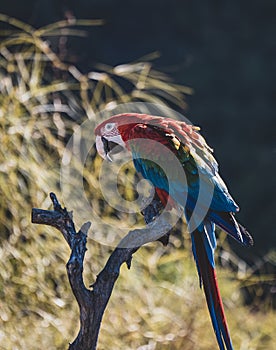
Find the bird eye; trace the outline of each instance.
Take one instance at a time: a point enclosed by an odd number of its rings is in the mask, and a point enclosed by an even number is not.
[[[109,132],[110,131],[113,129],[114,125],[114,123],[107,123],[105,126],[105,131]]]

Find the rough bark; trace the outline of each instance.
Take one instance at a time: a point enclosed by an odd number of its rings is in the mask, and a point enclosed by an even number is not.
[[[143,214],[147,225],[145,229],[135,230],[129,232],[121,241],[112,253],[103,269],[99,274],[91,290],[84,285],[83,276],[83,263],[86,250],[87,237],[87,233],[90,227],[90,223],[85,223],[78,232],[76,232],[72,213],[61,207],[55,194],[51,192],[50,197],[53,203],[54,210],[46,210],[33,208],[32,213],[32,223],[48,225],[57,228],[63,235],[71,250],[71,254],[66,266],[69,280],[72,291],[78,303],[80,312],[80,330],[75,340],[69,346],[69,350],[96,350],[97,344],[98,336],[103,315],[116,281],[119,276],[121,264],[126,263],[130,269],[132,256],[143,244],[153,241],[158,240],[165,244],[168,242],[168,238],[171,227],[166,219],[159,216],[162,209],[162,205],[156,196],[151,204],[144,210]],[[157,216],[159,220],[155,220]]]

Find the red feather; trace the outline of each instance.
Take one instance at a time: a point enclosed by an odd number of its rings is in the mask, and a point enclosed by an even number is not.
[[[222,342],[221,336],[223,337],[227,349],[232,349],[232,345],[229,331],[224,310],[223,304],[218,285],[216,273],[215,269],[211,265],[208,258],[205,248],[203,238],[201,232],[195,231],[193,234],[195,253],[196,260],[198,267],[201,282],[202,281],[207,303],[212,321],[215,332],[219,343]],[[221,348],[224,349],[223,344]],[[214,313],[212,312],[214,309]],[[216,327],[216,323],[218,324]]]

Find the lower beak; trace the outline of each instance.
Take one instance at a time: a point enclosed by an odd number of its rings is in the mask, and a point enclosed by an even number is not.
[[[106,138],[102,136],[101,139],[102,142],[105,155],[105,157],[108,161],[112,162],[112,159],[109,154],[111,152],[112,148],[111,147],[110,148],[111,144]]]
[[[112,160],[111,156],[120,152],[124,149],[124,147],[116,142],[109,140],[102,136],[96,136],[96,146],[97,150],[101,157],[108,160],[108,161],[112,161]]]

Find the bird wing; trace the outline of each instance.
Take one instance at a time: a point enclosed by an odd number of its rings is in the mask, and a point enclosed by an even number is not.
[[[163,181],[166,176],[152,161],[147,161],[153,154],[157,161],[164,157],[160,149],[159,144],[168,148],[173,153],[166,158],[167,169],[171,162],[172,172],[176,172],[174,177],[169,171],[170,179],[175,180],[174,183],[175,188],[170,188],[170,194],[176,196],[175,200],[180,204],[184,206],[187,196],[183,196],[182,192],[189,192],[189,201],[191,205],[196,203],[200,191],[206,191],[206,194],[212,195],[211,202],[206,204],[210,209],[218,211],[234,212],[238,211],[238,207],[230,195],[224,183],[218,173],[218,167],[209,147],[202,136],[198,133],[196,128],[183,122],[177,122],[169,119],[158,117],[153,117],[144,124],[136,124],[129,133],[130,147],[135,160],[134,163],[137,171],[141,171],[142,175],[149,180]],[[156,143],[149,146],[140,141],[141,139],[154,140]],[[181,172],[176,164],[176,157],[185,173]],[[164,182],[162,190],[168,190],[168,184]],[[186,179],[186,184],[183,183]]]

